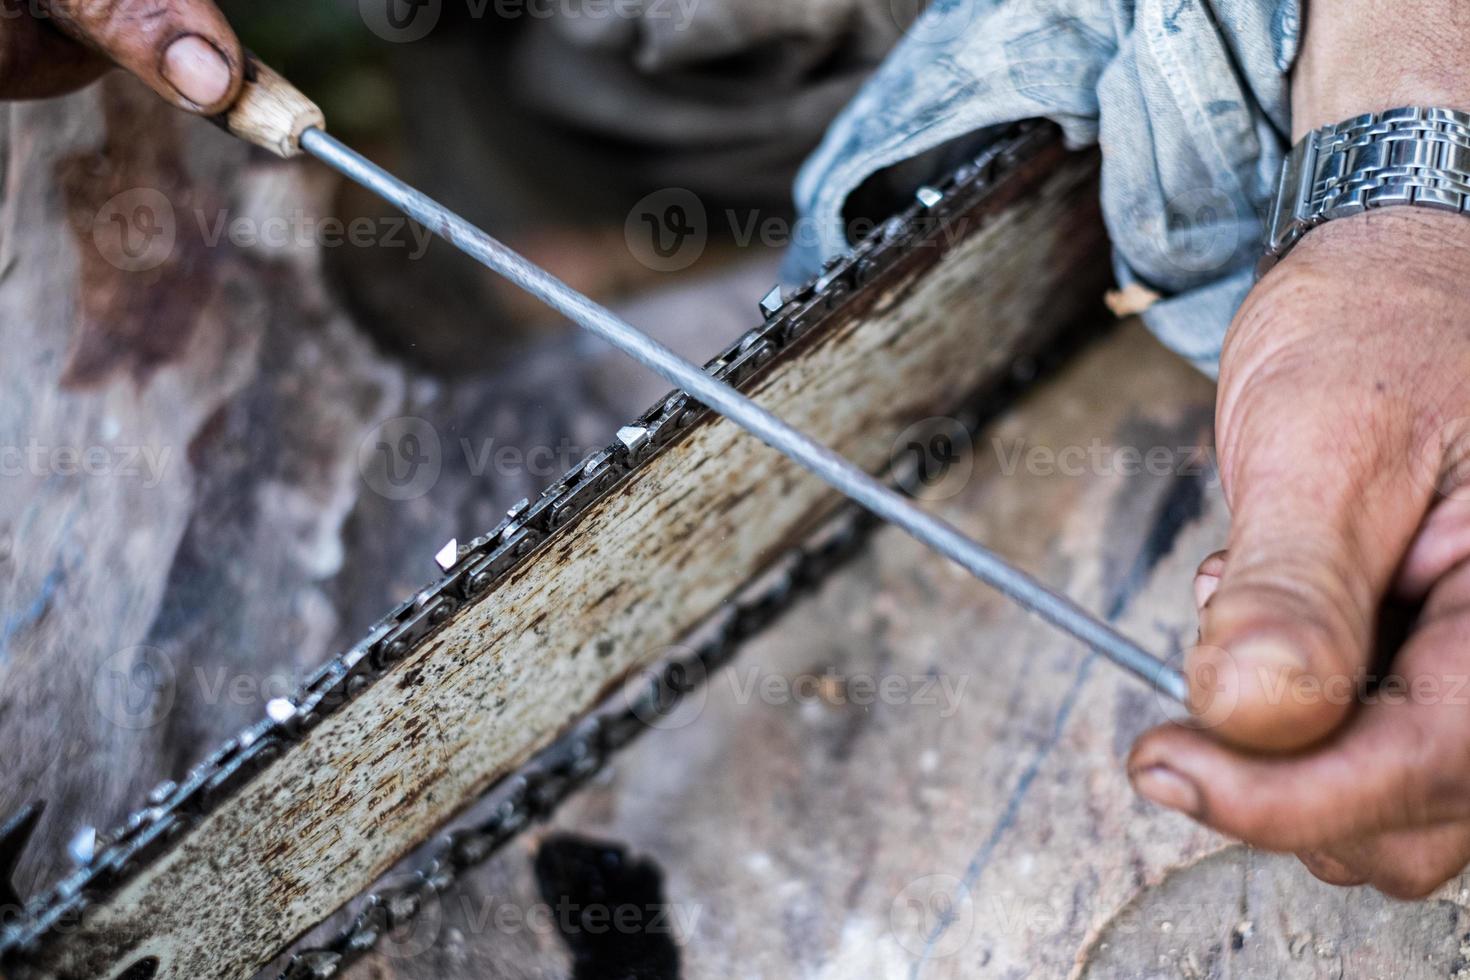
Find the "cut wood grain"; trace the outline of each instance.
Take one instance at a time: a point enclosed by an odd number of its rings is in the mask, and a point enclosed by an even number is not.
[[[47,951],[42,968],[54,977],[117,977],[139,961],[156,958],[158,977],[232,977],[244,975],[352,896],[502,774],[548,742],[638,666],[654,658],[812,525],[837,502],[824,486],[723,420],[698,426],[678,449],[655,460],[550,544],[544,556],[511,577],[348,707],[316,727],[267,772]],[[1098,301],[1106,267],[1091,158],[1072,158],[1048,174],[1036,191],[1014,199],[922,275],[918,269],[864,314],[814,339],[761,380],[752,393],[759,402],[870,470],[884,467],[897,434],[911,422],[953,407]]]

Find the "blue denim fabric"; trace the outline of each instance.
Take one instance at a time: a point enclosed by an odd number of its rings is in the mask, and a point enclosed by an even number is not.
[[[1263,223],[1289,136],[1288,72],[1296,54],[1300,27],[1300,0],[936,0],[836,121],[798,178],[795,201],[813,233],[788,256],[789,277],[804,277],[847,247],[841,214],[845,198],[870,175],[932,148],[997,123],[1044,116],[1060,124],[1073,147],[1097,142],[1103,151],[1102,202],[1120,284],[1140,283],[1165,297],[1144,313],[1144,320],[1161,340],[1208,374],[1216,373],[1223,333],[1251,284],[1263,237]]]

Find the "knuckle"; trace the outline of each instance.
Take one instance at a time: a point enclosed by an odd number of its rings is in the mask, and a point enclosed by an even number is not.
[[[1320,849],[1324,844],[1311,825],[1292,819],[1270,801],[1233,793],[1227,796],[1215,795],[1210,798],[1205,816],[1211,826],[1255,848],[1278,853],[1302,853]]]
[[[1383,870],[1375,874],[1371,879],[1371,883],[1375,889],[1390,897],[1402,900],[1416,900],[1426,898],[1454,875],[1444,874],[1426,868],[1410,867]]]
[[[1353,887],[1365,883],[1366,879],[1344,862],[1323,851],[1310,851],[1297,854],[1298,859],[1314,877],[1328,884],[1341,887]]]
[[[83,30],[98,43],[108,48],[140,42],[150,42],[163,32],[172,19],[174,4],[169,0],[65,0],[68,9],[67,18]]]
[[[1292,552],[1267,551],[1243,560],[1222,583],[1209,612],[1204,635],[1224,640],[1227,648],[1250,636],[1271,636],[1299,652],[1316,672],[1343,665],[1358,666],[1348,654],[1365,644],[1372,625],[1364,592],[1370,591],[1359,570],[1350,568],[1350,560],[1304,538]]]
[[[114,31],[126,31],[134,34],[151,32],[155,26],[169,19],[174,5],[168,0],[102,0],[101,22]]]
[[[1445,731],[1463,735],[1463,721],[1451,717],[1451,725],[1437,724],[1424,718],[1426,714],[1445,716],[1462,714],[1463,708],[1451,711],[1444,705],[1430,711],[1408,712],[1399,722],[1410,727],[1410,735],[1405,739],[1411,754],[1400,761],[1401,784],[1392,795],[1402,810],[1401,816],[1406,822],[1426,823],[1463,817],[1470,808],[1470,747],[1460,738],[1449,737]]]

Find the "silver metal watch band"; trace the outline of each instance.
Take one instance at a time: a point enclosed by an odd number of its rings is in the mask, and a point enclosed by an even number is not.
[[[1257,270],[1260,276],[1284,256],[1308,230],[1325,221],[1388,205],[1416,205],[1464,213],[1470,205],[1470,114],[1452,109],[1414,106],[1361,115],[1308,133],[1293,149],[1284,162],[1274,205],[1268,216],[1266,252]]]

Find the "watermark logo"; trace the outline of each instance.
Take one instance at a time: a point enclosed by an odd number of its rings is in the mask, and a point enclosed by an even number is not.
[[[1168,658],[1167,666],[1182,673],[1188,680],[1190,706],[1186,708],[1161,691],[1156,694],[1157,702],[1169,721],[1200,730],[1216,729],[1228,722],[1239,708],[1244,691],[1267,706],[1298,706],[1327,704],[1342,707],[1352,706],[1413,704],[1464,707],[1470,704],[1470,674],[1425,672],[1416,675],[1338,672],[1324,675],[1284,670],[1278,664],[1244,661],[1219,646],[1199,645]]]
[[[949,674],[806,671],[790,674],[766,670],[757,665],[724,668],[711,679],[704,663],[685,647],[672,647],[653,665],[636,674],[622,689],[623,706],[651,728],[666,730],[683,728],[697,720],[707,704],[710,686],[719,686],[729,702],[741,706],[759,703],[765,706],[838,709],[882,707],[896,709],[932,710],[945,720],[954,716],[962,705],[969,677]]]
[[[94,701],[102,716],[120,729],[139,731],[153,727],[161,722],[173,707],[177,687],[174,665],[160,649],[149,646],[136,646],[118,650],[102,663],[94,675]]]
[[[422,497],[436,485],[442,471],[443,459],[442,447],[437,431],[428,421],[417,417],[396,417],[379,424],[361,441],[358,452],[359,471],[369,487],[381,496],[394,501],[406,501]]]
[[[545,21],[555,19],[565,23],[609,21],[667,22],[674,33],[690,29],[702,0],[464,0],[462,14],[475,21],[491,18],[500,22],[528,19]],[[440,24],[443,13],[443,0],[359,0],[359,14],[364,23],[375,35],[390,43],[411,43],[423,39]]]
[[[1168,203],[1165,213],[1167,239],[1170,244],[1169,259],[1179,268],[1187,272],[1208,272],[1223,268],[1232,263],[1240,246],[1240,214],[1236,204],[1220,188],[1206,187],[1172,196]]]
[[[836,709],[854,707],[866,709],[872,707],[932,709],[942,718],[954,717],[961,706],[969,677],[964,675],[922,673],[918,674],[823,671],[788,674],[763,671],[758,665],[731,670],[726,674],[735,703],[744,705],[756,702],[771,706],[817,706]]]
[[[163,193],[153,188],[142,187],[121,192],[107,201],[94,217],[92,237],[99,254],[114,267],[126,272],[143,272],[158,268],[172,256],[177,238],[177,222],[173,205]]]
[[[638,672],[622,690],[627,709],[649,727],[658,730],[676,730],[687,726],[697,720],[703,712],[708,696],[705,665],[686,647],[671,647],[664,651],[655,665]]]
[[[359,14],[367,28],[383,40],[393,43],[411,43],[427,37],[438,24],[442,15],[443,0],[358,0]]]
[[[895,23],[911,43],[930,45],[942,45],[952,43],[966,33],[979,16],[979,0],[889,0],[889,9]]]
[[[527,476],[540,480],[560,478],[594,449],[563,437],[554,443],[539,443],[527,446],[499,442],[498,438],[462,435],[457,438],[443,437],[432,423],[422,418],[405,416],[382,421],[364,436],[358,447],[359,471],[370,489],[390,500],[405,501],[419,498],[434,488],[447,465],[474,478],[495,477],[517,478]],[[4,447],[0,447],[0,465],[4,462]]]
[[[1470,500],[1470,417],[1456,417],[1439,426],[1420,446],[1410,462],[1414,479],[1423,486],[1432,488],[1437,499]]]
[[[1211,186],[1202,186],[1174,193],[1161,202],[1151,197],[1140,197],[1121,209],[1116,222],[1119,227],[1133,229],[1131,239],[1143,253],[1138,260],[1145,265],[1191,275],[1212,272],[1230,267],[1243,261],[1242,246],[1253,247],[1253,239],[1246,241],[1243,234],[1252,225],[1235,201],[1221,189]]]
[[[242,250],[260,249],[277,252],[293,249],[336,249],[342,247],[396,249],[406,249],[408,261],[417,261],[425,255],[433,240],[432,234],[427,228],[402,216],[358,217],[348,220],[332,216],[313,215],[299,208],[262,219],[245,216],[232,216],[224,209],[211,214],[199,209],[193,215],[200,239],[206,247],[215,248],[226,242]]]
[[[946,874],[930,874],[909,883],[894,899],[890,908],[890,929],[899,946],[916,957],[940,958],[952,955],[962,949],[972,933],[975,916],[974,902],[969,889],[958,877]]]
[[[632,208],[625,222],[625,240],[632,255],[646,267],[658,272],[676,272],[689,268],[704,254],[709,238],[709,226],[707,212],[699,196],[684,188],[667,188],[647,195]]]
[[[968,429],[956,419],[937,417],[916,423],[903,431],[894,442],[891,453],[891,466],[896,482],[907,493],[922,500],[942,500],[951,498],[961,492],[969,482],[974,470],[973,439]]]
[[[1161,694],[1157,695],[1165,706],[1165,714],[1174,722],[1201,730],[1215,729],[1228,721],[1238,707],[1243,679],[1237,662],[1229,651],[1216,646],[1198,645],[1170,659],[1173,665],[1182,667],[1189,687],[1189,707],[1182,707]]]
[[[445,911],[438,893],[424,886],[418,875],[404,873],[393,875],[383,881],[376,890],[382,897],[386,927],[376,948],[377,954],[389,960],[411,960],[426,954],[437,945],[444,926]]]

